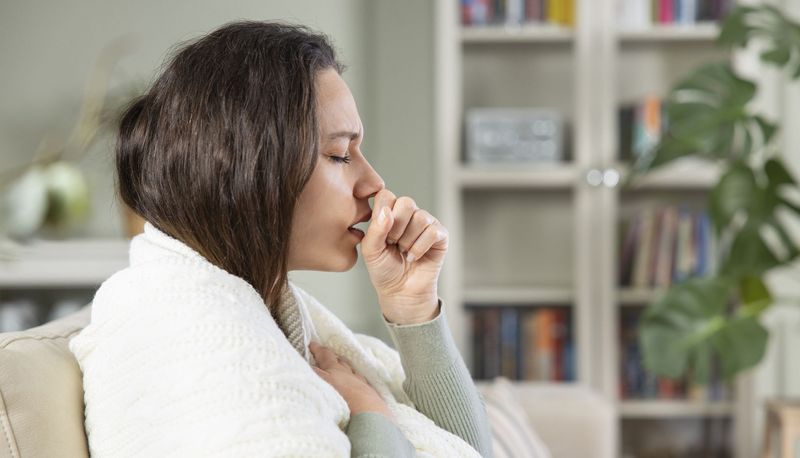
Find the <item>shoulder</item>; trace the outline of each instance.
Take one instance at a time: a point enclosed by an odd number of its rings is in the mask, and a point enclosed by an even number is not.
[[[227,338],[239,343],[249,340],[280,342],[282,334],[263,301],[253,290],[216,272],[173,264],[163,265],[149,263],[121,270],[103,283],[93,298],[90,324],[69,344],[77,356],[87,354],[101,344],[110,352],[127,350],[157,342],[162,345],[174,342],[194,340],[197,345]]]

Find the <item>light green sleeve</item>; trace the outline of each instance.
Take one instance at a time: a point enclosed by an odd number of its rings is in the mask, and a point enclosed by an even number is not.
[[[384,321],[388,328],[392,340],[399,353],[406,378],[403,384],[404,389],[419,411],[431,419],[440,427],[462,438],[485,457],[492,457],[491,435],[485,407],[466,366],[455,344],[448,326],[444,308],[439,300],[439,314],[433,319],[427,322],[413,325],[400,325]]]
[[[380,413],[374,412],[362,412],[351,417],[346,432],[351,444],[351,457],[368,458],[403,458],[415,456],[415,448],[402,433],[396,424]]]

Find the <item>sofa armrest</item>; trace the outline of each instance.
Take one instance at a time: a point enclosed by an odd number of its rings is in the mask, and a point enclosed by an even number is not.
[[[521,406],[525,411],[533,428],[549,448],[554,458],[569,457],[584,457],[611,458],[617,456],[618,429],[615,408],[612,403],[587,387],[575,384],[562,384],[535,382],[514,382],[513,385]]]

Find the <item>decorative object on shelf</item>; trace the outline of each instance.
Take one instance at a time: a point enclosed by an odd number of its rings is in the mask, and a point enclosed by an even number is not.
[[[123,106],[140,91],[137,84],[124,85],[111,92],[107,91],[108,82],[118,59],[129,51],[130,45],[128,38],[123,37],[113,41],[101,51],[88,81],[78,121],[67,140],[54,140],[52,133],[45,136],[31,162],[9,170],[0,170],[0,239],[4,235],[15,240],[28,240],[44,227],[51,229],[55,236],[66,236],[86,220],[90,211],[90,190],[83,173],[77,164],[95,143],[102,131],[115,125]]]
[[[563,116],[557,111],[548,109],[490,108],[475,108],[468,111],[466,115],[467,140],[466,145],[467,161],[474,164],[501,163],[551,163],[563,161]]]
[[[800,216],[800,206],[786,191],[799,191],[797,182],[781,161],[774,140],[778,125],[746,107],[756,93],[756,84],[736,74],[729,62],[706,64],[673,87],[666,101],[669,126],[656,147],[637,161],[631,180],[679,158],[691,156],[716,162],[722,167],[722,174],[709,195],[709,208],[714,231],[719,244],[718,270],[714,274],[673,285],[662,298],[649,306],[642,320],[641,341],[646,367],[657,374],[676,378],[687,372],[697,381],[706,382],[713,372],[716,359],[724,377],[728,378],[759,363],[765,351],[768,333],[759,321],[760,315],[776,300],[763,280],[766,272],[796,260],[800,250],[788,233],[783,217]],[[762,62],[788,69],[792,79],[800,78],[800,26],[774,7],[766,5],[755,7],[739,6],[723,22],[717,44],[728,47],[745,47],[751,39],[760,39],[766,46],[760,56]]]
[[[791,458],[797,456],[796,452],[800,449],[800,400],[795,399],[793,400],[772,400],[766,402],[766,415],[764,441],[762,451],[762,457],[767,458],[773,457],[772,441],[775,435],[779,436],[779,444],[778,453],[781,458]]]

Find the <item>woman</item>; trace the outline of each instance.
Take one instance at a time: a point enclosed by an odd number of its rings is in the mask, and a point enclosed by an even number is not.
[[[259,22],[235,22],[224,26],[178,50],[150,90],[130,106],[121,119],[116,155],[119,192],[124,202],[148,221],[144,232],[131,241],[130,266],[107,279],[95,295],[91,323],[69,343],[84,373],[87,435],[92,456],[414,456],[489,456],[489,434],[484,408],[448,330],[436,283],[449,242],[445,227],[408,197],[395,197],[359,150],[364,132],[352,95],[340,75],[342,69],[325,37],[298,26]],[[291,270],[345,271],[355,265],[359,243],[383,316],[398,352],[372,337],[354,334],[313,297],[287,280]],[[366,233],[352,226],[369,221]]]

